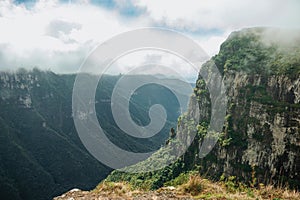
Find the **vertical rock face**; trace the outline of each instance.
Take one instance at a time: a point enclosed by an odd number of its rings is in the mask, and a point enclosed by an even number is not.
[[[228,101],[227,114],[223,132],[220,136],[219,141],[210,154],[198,162],[202,167],[202,171],[210,176],[218,178],[223,174],[227,176],[234,176],[238,179],[247,182],[251,181],[251,174],[255,173],[258,183],[281,184],[299,188],[300,184],[300,90],[300,50],[294,47],[294,43],[285,44],[284,48],[278,46],[275,40],[272,45],[265,45],[261,39],[268,29],[249,29],[231,35],[221,47],[220,53],[212,59],[223,74],[223,80],[226,87]],[[202,82],[203,78],[199,77],[195,91],[198,97],[200,124],[210,118],[208,98],[202,94],[206,89]],[[194,144],[194,149],[199,147]]]
[[[273,181],[277,182],[290,180],[292,185],[300,180],[300,157],[298,156],[300,152],[300,111],[299,100],[296,99],[297,93],[291,88],[300,88],[299,82],[300,78],[292,80],[283,76],[275,76],[265,77],[254,75],[247,75],[239,73],[227,76],[229,105],[226,125],[224,131],[227,138],[231,138],[230,143],[224,147],[219,144],[212,153],[216,158],[215,169],[217,173],[224,173],[228,175],[234,175],[243,179],[248,180],[254,168],[258,177],[260,182],[266,182]]]

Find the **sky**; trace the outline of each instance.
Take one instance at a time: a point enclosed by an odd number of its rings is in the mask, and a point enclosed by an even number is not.
[[[0,0],[0,70],[15,70],[21,67],[27,69],[35,67],[60,73],[73,73],[78,71],[81,65],[93,49],[113,36],[134,29],[145,27],[157,27],[170,29],[183,33],[197,42],[206,52],[210,56],[217,54],[221,43],[226,39],[231,32],[244,28],[262,26],[280,27],[290,29],[300,29],[300,0],[294,0],[175,0],[74,0]],[[124,65],[137,65],[150,58],[163,59],[171,66],[176,62],[163,56],[157,56],[152,52],[146,52],[137,59],[133,56],[129,56],[126,62],[119,64],[120,68],[116,71],[122,73],[125,69]]]

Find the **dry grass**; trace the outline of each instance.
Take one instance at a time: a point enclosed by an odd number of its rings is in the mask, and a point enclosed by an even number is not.
[[[91,192],[98,194],[100,194],[108,196],[129,196],[131,195],[133,191],[131,187],[128,183],[124,182],[114,183],[116,182],[107,182],[105,181],[101,183]]]
[[[183,184],[184,185],[179,186],[179,190],[180,190],[185,193],[188,193],[192,195],[196,195],[200,193],[202,191],[203,187],[203,179],[199,178],[201,177],[197,175],[191,175],[187,183]]]
[[[280,188],[276,188],[270,185],[266,186],[260,183],[259,188],[246,187],[245,185],[235,184],[235,187],[228,188],[225,181],[213,182],[194,174],[189,177],[189,180],[185,183],[176,187],[170,186],[161,188],[155,191],[150,191],[134,190],[127,182],[117,182],[119,183],[105,181],[101,183],[93,190],[89,192],[85,191],[69,192],[60,197],[55,198],[58,199],[70,199],[70,197],[80,200],[84,200],[89,199],[89,200],[100,199],[127,199],[125,200],[134,199],[140,199],[144,200],[149,199],[188,199],[204,199],[223,200],[227,199],[236,200],[263,200],[267,199],[272,200],[300,200],[300,193],[296,191]]]
[[[199,175],[191,175],[191,176],[188,182],[180,186],[178,186],[177,190],[184,194],[188,193],[192,195],[196,199],[234,199],[238,200],[242,199],[249,200],[261,200],[268,199],[272,200],[276,199],[285,200],[300,200],[300,193],[294,190],[289,190],[285,188],[276,188],[270,185],[268,186],[260,185],[260,188],[238,187],[234,190],[227,188],[225,182],[213,182],[209,180],[201,178]]]
[[[300,198],[300,193],[294,190],[289,190],[286,188],[274,188],[274,187],[270,185],[268,186],[263,186],[258,189],[255,190],[255,194],[261,198],[258,199],[282,199],[299,200]]]

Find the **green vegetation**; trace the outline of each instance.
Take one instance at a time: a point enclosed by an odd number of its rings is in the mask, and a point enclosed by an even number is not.
[[[235,176],[226,177],[222,175],[220,181],[211,181],[199,175],[199,171],[190,171],[182,173],[174,179],[165,183],[160,189],[152,189],[155,191],[149,191],[148,189],[132,186],[130,182],[118,182],[102,181],[92,192],[92,194],[97,194],[103,197],[121,197],[124,199],[130,199],[133,197],[139,197],[139,195],[144,197],[151,198],[151,195],[155,194],[155,196],[160,197],[166,193],[173,197],[191,197],[194,199],[247,199],[251,200],[262,199],[283,199],[298,200],[300,197],[300,193],[296,191],[288,190],[285,188],[277,188],[271,185],[266,186],[263,184],[258,184],[257,187],[247,185],[237,180]],[[257,180],[253,177],[253,183]]]
[[[245,73],[254,74],[277,75],[286,75],[294,77],[300,74],[300,44],[294,43],[287,45],[281,45],[281,41],[265,42],[264,34],[267,29],[261,28],[254,28],[252,29],[247,29],[237,32],[232,33],[226,41],[221,46],[219,54],[213,57],[213,60],[221,72],[226,73],[232,71],[241,71]]]
[[[228,101],[227,113],[223,130],[218,136],[218,142],[207,156],[201,159],[199,157],[199,147],[205,136],[207,136],[208,124],[210,120],[211,104],[208,90],[204,80],[199,76],[194,89],[194,94],[197,98],[200,110],[200,123],[188,120],[185,115],[178,118],[178,125],[182,133],[182,138],[189,135],[191,131],[196,129],[197,133],[195,139],[186,153],[175,162],[167,167],[152,173],[138,174],[130,174],[115,172],[109,176],[107,180],[118,181],[125,181],[137,188],[156,189],[163,186],[174,186],[186,184],[192,171],[203,174],[208,178],[214,180],[220,180],[228,193],[245,193],[247,198],[265,198],[260,196],[259,185],[268,185],[269,190],[272,185],[279,187],[281,179],[292,188],[299,188],[299,182],[295,176],[299,177],[293,168],[294,175],[290,175],[290,170],[283,171],[281,165],[288,162],[288,152],[274,160],[272,164],[277,171],[275,177],[271,174],[267,158],[274,150],[272,143],[274,139],[271,130],[275,115],[282,116],[287,121],[299,113],[299,104],[294,104],[294,96],[289,94],[294,91],[282,91],[280,84],[295,81],[300,76],[300,46],[297,42],[283,45],[275,41],[267,43],[264,38],[265,28],[254,28],[233,33],[221,46],[219,54],[211,58],[223,74],[225,82],[230,87],[237,86],[226,90],[231,92]],[[205,187],[198,187],[203,199],[216,197],[214,192],[203,193]],[[299,152],[299,148],[291,144],[284,147],[286,152],[293,151],[293,153]],[[261,159],[261,166],[252,166],[251,159]],[[155,155],[160,162],[164,153]],[[202,67],[208,67],[213,63],[209,61]],[[247,150],[250,158],[245,156]],[[174,143],[179,141],[169,139]],[[249,148],[254,148],[252,153]],[[273,180],[268,179],[271,175]],[[297,126],[296,122],[292,123]]]
[[[122,149],[134,152],[147,152],[157,150],[151,157],[131,168],[132,172],[136,169],[147,171],[162,166],[169,160],[173,163],[156,171],[135,174],[113,171],[93,192],[127,197],[125,193],[136,191],[162,190],[169,186],[175,186],[179,195],[188,193],[196,198],[209,199],[299,199],[299,192],[290,192],[281,188],[282,184],[288,184],[292,188],[300,188],[299,175],[290,169],[282,168],[283,163],[290,163],[288,151],[299,152],[299,147],[293,143],[291,138],[299,130],[295,128],[285,140],[285,153],[277,157],[272,166],[276,171],[276,175],[272,175],[268,165],[269,160],[264,158],[274,152],[271,127],[276,115],[284,115],[284,128],[292,125],[296,127],[300,105],[294,103],[293,89],[283,91],[273,83],[274,87],[270,87],[270,79],[278,83],[281,79],[292,81],[300,76],[300,45],[296,43],[291,45],[282,45],[275,42],[265,43],[262,38],[264,29],[258,28],[233,33],[221,46],[220,53],[212,58],[228,82],[240,76],[246,76],[231,92],[222,133],[212,135],[218,142],[207,156],[199,159],[199,147],[208,132],[211,110],[209,92],[203,79],[199,76],[194,91],[200,110],[200,121],[196,122],[188,118],[190,113],[178,117],[178,102],[171,92],[155,84],[150,84],[138,89],[130,100],[130,113],[136,123],[143,126],[149,123],[148,111],[152,104],[161,104],[166,108],[168,117],[166,125],[159,134],[146,140],[132,137],[121,131],[115,124],[110,107],[110,96],[119,76],[103,76],[97,89],[95,105],[98,119],[108,138]],[[76,133],[72,119],[71,96],[75,75],[57,75],[51,72],[43,72],[36,69],[32,71],[20,70],[14,74],[0,73],[0,191],[0,195],[12,199],[42,199],[54,196],[73,187],[87,189],[104,178],[112,170],[100,164],[85,150]],[[261,166],[254,166],[243,156],[251,144],[255,144],[254,154],[261,152]],[[190,139],[195,130],[196,136],[188,149],[177,161],[173,146],[177,151],[184,150],[186,140]],[[175,132],[176,120],[180,131]],[[213,62],[209,61],[204,66],[208,67]],[[257,159],[250,153],[251,158]],[[273,180],[268,180],[271,175]]]
[[[14,73],[0,72],[0,195],[2,199],[49,199],[60,194],[72,188],[91,189],[98,183],[107,176],[111,169],[103,165],[90,155],[82,144],[75,129],[72,117],[72,89],[76,75],[58,75],[48,71],[41,71],[37,69],[30,71],[21,69]],[[137,94],[132,97],[129,109],[132,117],[138,124],[143,125],[149,123],[148,111],[150,106],[154,104],[160,104],[165,107],[168,116],[166,125],[161,132],[154,137],[144,140],[134,138],[123,132],[116,126],[111,112],[110,97],[115,84],[120,77],[107,75],[101,79],[96,92],[96,109],[101,126],[107,133],[109,139],[123,149],[135,152],[149,151],[158,149],[168,137],[168,133],[171,128],[176,126],[178,115],[177,111],[179,106],[177,100],[170,91],[165,88],[154,85],[147,85],[138,89]],[[136,76],[135,78],[146,78]]]

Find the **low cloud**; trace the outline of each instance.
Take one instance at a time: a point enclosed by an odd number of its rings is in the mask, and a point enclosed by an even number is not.
[[[274,28],[271,28],[264,30],[261,37],[262,42],[266,44],[266,45],[270,45],[275,44],[280,46],[284,48],[285,47],[291,47],[294,45],[298,45],[300,42],[300,29],[294,30],[296,29],[284,29]]]
[[[42,69],[50,69],[56,72],[76,72],[90,51],[100,43],[117,33],[130,29],[130,26],[120,23],[118,14],[106,10],[102,8],[86,4],[62,4],[54,0],[44,1],[40,1],[29,9],[22,4],[15,5],[12,1],[5,0],[0,2],[0,27],[1,31],[0,36],[0,70],[15,70],[16,68],[23,67],[29,69],[33,67],[38,67]]]
[[[130,0],[115,0],[105,1],[106,3],[90,0],[63,1],[57,0],[40,0],[27,6],[21,3],[15,4],[13,0],[1,0],[0,5],[0,70],[13,70],[19,67],[31,68],[36,66],[41,68],[63,73],[76,72],[90,51],[99,44],[119,33],[141,27],[155,26],[174,29],[184,33],[199,43],[206,52],[211,56],[218,53],[220,44],[227,38],[231,31],[246,27],[261,26],[271,26],[289,28],[300,28],[300,2],[296,0],[281,1],[277,0],[267,0],[263,1],[253,0],[238,1],[230,0],[201,0],[197,1],[189,0],[184,1],[168,0],[161,1],[157,0],[146,1]]]

